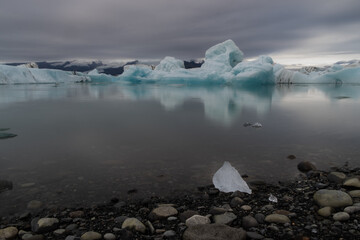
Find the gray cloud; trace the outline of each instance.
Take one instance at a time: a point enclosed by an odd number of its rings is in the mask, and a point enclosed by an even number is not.
[[[215,44],[230,38],[234,40],[247,57],[278,52],[284,52],[299,49],[310,52],[351,52],[360,53],[360,34],[355,34],[360,28],[360,0],[320,0],[316,1],[250,0],[243,1],[237,0],[184,0],[180,1],[164,0],[100,0],[65,0],[59,1],[37,0],[5,0],[0,3],[0,61],[39,60],[82,58],[103,59],[134,58],[161,58],[168,55],[184,59],[189,59],[203,57],[206,49]],[[331,36],[328,42],[325,38],[321,44],[315,40],[322,36]]]

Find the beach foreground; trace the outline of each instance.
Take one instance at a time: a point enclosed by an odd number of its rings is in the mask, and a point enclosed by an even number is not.
[[[155,197],[124,202],[116,198],[110,199],[108,203],[88,208],[58,208],[30,211],[17,216],[2,217],[0,225],[0,239],[80,239],[84,240],[97,239],[234,239],[359,239],[360,235],[358,218],[360,217],[360,168],[350,168],[346,166],[334,168],[327,172],[316,170],[310,162],[302,162],[297,167],[303,172],[298,178],[288,182],[280,182],[275,185],[260,181],[248,182],[252,190],[252,195],[238,192],[230,193],[222,193],[212,186],[199,187],[197,192],[185,194],[181,197]]]

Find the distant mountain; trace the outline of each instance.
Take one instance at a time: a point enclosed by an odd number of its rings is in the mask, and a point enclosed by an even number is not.
[[[135,65],[141,63],[137,60],[132,61],[128,62],[105,62],[97,60],[72,60],[70,61],[45,61],[35,62],[40,69],[56,69],[66,71],[88,72],[96,68],[99,73],[103,73],[112,75],[116,76],[122,74],[124,71],[124,66],[129,65]],[[190,68],[196,68],[201,66],[204,62],[198,62],[194,60],[184,61],[185,68],[189,69]],[[20,62],[16,63],[4,63],[7,65],[16,66],[26,64],[26,62]]]

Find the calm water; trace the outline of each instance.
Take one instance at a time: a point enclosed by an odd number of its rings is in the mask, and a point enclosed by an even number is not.
[[[64,85],[32,85],[0,86],[0,128],[12,128],[8,131],[19,135],[14,138],[0,140],[0,179],[12,181],[14,185],[13,190],[0,193],[0,213],[11,214],[24,211],[29,200],[41,200],[45,206],[90,204],[108,201],[111,197],[128,198],[158,194],[172,194],[187,190],[191,191],[198,186],[211,184],[211,177],[224,161],[228,161],[250,179],[260,179],[274,182],[278,180],[294,178],[298,173],[295,165],[302,160],[312,161],[321,169],[344,164],[347,160],[351,166],[359,166],[360,114],[360,86],[310,85],[265,87],[257,89],[239,89],[228,87],[198,87],[143,85],[124,85],[115,83],[103,85],[82,84]],[[259,129],[242,126],[246,122],[259,122],[264,126]],[[292,160],[285,158],[290,154],[296,155],[298,159]],[[126,194],[129,189],[138,189],[136,194]]]

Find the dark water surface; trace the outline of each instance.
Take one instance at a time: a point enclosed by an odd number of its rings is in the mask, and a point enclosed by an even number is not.
[[[13,189],[0,193],[0,214],[11,214],[25,211],[27,203],[32,200],[41,200],[46,207],[54,205],[87,205],[107,201],[113,196],[123,199],[161,194],[175,194],[186,190],[191,191],[198,186],[211,184],[212,175],[227,160],[243,174],[247,174],[250,179],[260,179],[273,182],[293,178],[298,174],[296,164],[303,160],[313,161],[320,169],[341,165],[348,161],[352,167],[359,165],[360,149],[360,85],[307,85],[266,87],[255,89],[240,89],[228,87],[198,87],[143,85],[125,85],[114,83],[103,85],[80,84],[64,85],[28,85],[0,86],[0,128],[10,128],[9,132],[19,135],[13,138],[0,139],[0,180],[13,181]],[[259,122],[264,126],[259,129],[242,126],[246,122]],[[130,195],[126,191],[137,188],[137,193]],[[289,154],[297,155],[295,160],[286,159]]]

